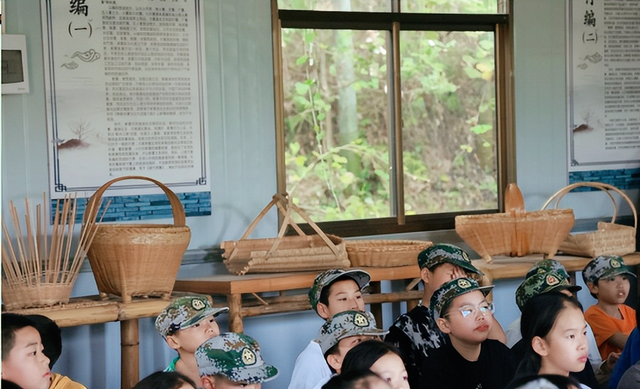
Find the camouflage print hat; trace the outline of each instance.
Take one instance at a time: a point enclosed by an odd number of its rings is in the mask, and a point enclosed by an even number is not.
[[[342,270],[344,269],[331,269],[321,273],[316,277],[312,286],[308,293],[310,305],[317,312],[318,312],[317,308],[323,288],[329,286],[332,282],[341,277],[345,276],[353,279],[361,291],[369,282],[371,277],[368,273],[362,270],[358,269]]]
[[[568,279],[569,281],[570,277],[563,264],[557,260],[551,259],[547,259],[540,261],[536,262],[531,268],[526,275],[525,278],[528,278],[535,274],[544,273],[548,271],[553,271],[557,273],[563,278]]]
[[[261,355],[258,343],[252,338],[246,335],[237,333],[223,333],[218,336],[207,340],[196,349],[195,356],[200,376],[222,375],[235,383],[246,383],[250,384],[266,382],[275,378],[278,374],[278,370],[273,366],[266,364]]]
[[[515,295],[516,303],[519,309],[522,311],[526,303],[533,297],[544,293],[553,292],[564,290],[568,290],[574,293],[582,289],[580,286],[570,284],[567,279],[561,273],[551,270],[549,271],[536,273],[525,279],[517,289]]]
[[[218,308],[213,308],[206,297],[198,296],[185,296],[174,300],[160,313],[156,319],[155,324],[157,331],[165,338],[179,330],[188,328],[198,323],[202,320],[212,315],[215,317],[220,314],[228,311],[228,307]]]
[[[467,271],[480,275],[484,274],[473,265],[467,253],[459,247],[451,244],[445,244],[441,243],[429,247],[421,252],[418,256],[418,263],[421,269],[425,267],[430,269],[437,265],[444,263],[450,263],[460,267]]]
[[[430,300],[430,307],[435,320],[439,319],[444,314],[443,310],[450,305],[454,298],[467,293],[478,290],[486,296],[493,288],[494,285],[482,287],[479,286],[478,282],[470,278],[459,278],[447,282],[435,291]]]
[[[623,274],[627,274],[636,278],[636,276],[625,264],[623,260],[620,256],[608,255],[603,255],[595,258],[586,265],[582,272],[582,276],[585,283],[589,282],[594,283],[599,279],[612,277]]]
[[[389,331],[378,329],[376,323],[375,319],[371,313],[362,311],[352,310],[339,313],[335,315],[324,323],[319,332],[317,340],[324,354],[343,339],[354,336],[362,335],[381,336],[387,334]]]

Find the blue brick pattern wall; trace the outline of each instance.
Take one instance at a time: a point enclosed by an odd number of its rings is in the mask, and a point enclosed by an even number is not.
[[[573,172],[569,172],[569,183],[584,182],[603,182],[614,186],[622,190],[640,188],[640,168],[634,168],[632,169],[604,170],[593,171]],[[576,191],[584,191],[599,190],[595,188],[583,187],[575,190]]]
[[[103,196],[102,206],[98,214],[98,219],[102,214],[105,206],[109,200],[112,200],[102,221],[106,222],[129,221],[164,218],[172,218],[172,207],[167,197],[163,194],[155,194],[153,195],[117,196],[109,197]],[[196,216],[204,216],[211,215],[211,192],[191,192],[187,193],[176,193],[184,208],[187,217]],[[86,207],[87,200],[86,198],[77,199],[78,203],[78,208],[76,216],[76,223],[81,223]],[[53,221],[57,200],[51,200],[51,220]],[[62,210],[62,200],[58,205],[59,209]]]

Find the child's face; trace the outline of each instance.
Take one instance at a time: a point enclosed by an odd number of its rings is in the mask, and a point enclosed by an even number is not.
[[[191,327],[177,331],[176,333],[167,337],[168,343],[170,346],[176,349],[180,349],[190,353],[195,353],[195,351],[203,342],[220,334],[220,329],[213,315],[202,320],[198,323]],[[172,341],[168,341],[170,337]]]
[[[39,332],[33,327],[25,327],[15,332],[15,338],[14,345],[6,359],[2,361],[2,379],[8,380],[13,382],[24,389],[48,389],[51,381],[51,376],[49,366],[49,359],[43,353],[44,348],[42,344]]]
[[[591,289],[592,293],[596,294],[599,301],[610,304],[621,304],[625,302],[628,296],[630,289],[630,282],[627,275],[623,274],[612,277],[599,279],[597,286],[592,285]]]
[[[540,374],[557,374],[566,376],[571,372],[578,372],[583,370],[588,357],[588,353],[586,331],[586,324],[582,310],[572,306],[568,306],[559,313],[551,330],[544,338],[535,337],[532,344],[535,352],[542,356],[542,360]]]
[[[337,281],[330,285],[330,291],[328,297],[328,306],[322,303],[318,303],[318,313],[325,319],[331,319],[335,314],[349,310],[358,310],[363,311],[365,308],[363,297],[357,283],[352,279],[346,279]]]
[[[438,319],[438,326],[444,333],[448,333],[453,338],[455,338],[469,344],[479,344],[487,339],[493,324],[493,315],[489,309],[490,305],[481,291],[476,290],[471,292],[461,295],[453,299],[449,308],[444,317]]]
[[[251,384],[245,383],[239,383],[232,381],[227,378],[220,375],[212,376],[203,377],[202,380],[203,387],[206,389],[261,389],[261,383],[255,383]]]
[[[443,263],[435,268],[433,271],[425,268],[422,270],[428,272],[422,276],[422,277],[425,282],[425,288],[429,288],[433,292],[447,282],[451,280],[468,276],[461,267],[448,263]]]
[[[387,354],[378,359],[370,368],[370,370],[377,374],[390,384],[392,389],[409,389],[408,376],[403,361],[399,356],[393,353],[387,353]]]

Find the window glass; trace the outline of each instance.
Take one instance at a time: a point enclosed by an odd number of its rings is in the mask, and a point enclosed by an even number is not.
[[[279,9],[303,10],[314,11],[348,11],[371,12],[387,12],[391,10],[391,0],[278,0],[278,5]]]
[[[477,14],[494,14],[498,13],[498,0],[400,0],[401,12],[414,13],[444,13]]]

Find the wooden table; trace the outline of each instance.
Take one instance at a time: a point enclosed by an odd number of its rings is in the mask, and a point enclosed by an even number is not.
[[[243,318],[273,313],[303,311],[311,309],[306,292],[312,284],[319,271],[315,272],[249,274],[244,276],[228,275],[217,275],[199,278],[177,280],[174,287],[176,291],[189,292],[225,296],[229,311],[229,324],[231,332],[243,332]],[[408,310],[412,309],[422,297],[422,291],[412,289],[417,285],[420,274],[419,267],[415,266],[380,268],[369,267],[361,268],[371,274],[371,283],[364,297],[366,303],[371,304],[371,310],[380,326],[383,326],[380,303],[406,301]],[[482,284],[488,285],[499,279],[512,279],[523,278],[534,263],[543,259],[542,253],[523,257],[494,256],[491,265],[480,258],[472,263],[484,273]],[[592,258],[558,255],[554,259],[560,261],[575,280],[575,271],[581,271]],[[404,291],[392,293],[381,293],[380,284],[382,280],[412,280]],[[628,267],[640,264],[640,253],[635,253],[623,256]],[[258,293],[277,292],[276,297],[261,297]],[[304,289],[304,293],[288,295],[284,292]],[[636,273],[640,272],[639,266]],[[253,294],[253,299],[248,299]]]
[[[139,373],[139,342],[138,319],[146,317],[155,317],[168,305],[169,301],[158,298],[135,298],[129,303],[123,303],[121,299],[116,297],[105,300],[101,300],[99,296],[91,296],[87,297],[74,298],[67,304],[62,304],[51,307],[15,310],[6,312],[21,314],[38,314],[46,316],[53,320],[60,327],[68,327],[92,324],[99,324],[116,321],[120,321],[121,349],[121,389],[130,389],[140,380]]]
[[[311,309],[308,300],[307,292],[320,270],[315,272],[249,274],[244,276],[228,275],[216,275],[193,279],[177,280],[173,289],[177,291],[201,293],[213,295],[218,294],[225,295],[229,309],[229,323],[230,331],[237,332],[243,332],[243,318],[247,317],[273,313],[300,311]],[[416,290],[411,290],[417,283],[410,283],[408,290],[392,293],[381,293],[380,286],[380,281],[387,280],[414,280],[420,276],[420,271],[418,265],[398,267],[376,268],[369,267],[361,268],[371,275],[370,287],[364,297],[366,303],[372,304],[371,309],[380,327],[382,323],[381,303],[407,301],[411,308],[416,305],[418,301],[422,296],[422,291]],[[257,293],[278,292],[276,297],[261,297]],[[242,294],[254,296],[254,301],[243,301]],[[284,292],[304,289],[304,293],[288,295]]]

